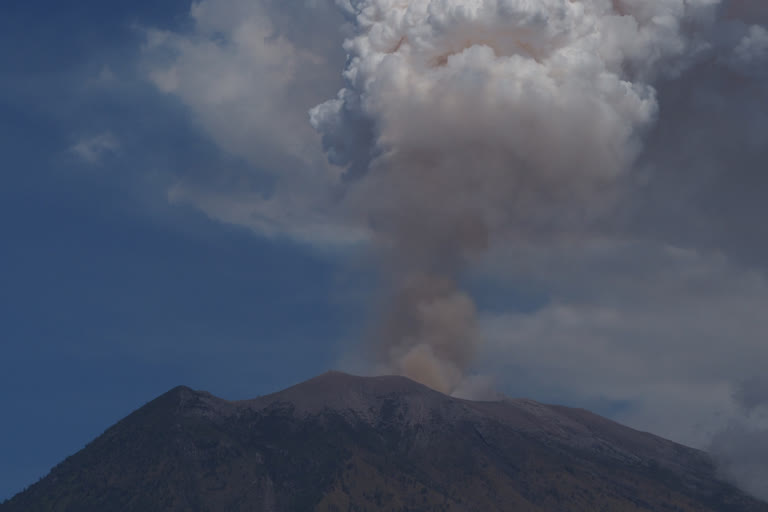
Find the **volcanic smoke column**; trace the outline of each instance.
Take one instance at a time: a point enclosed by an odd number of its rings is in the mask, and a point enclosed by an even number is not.
[[[460,384],[478,346],[473,299],[459,289],[458,280],[467,263],[493,239],[530,240],[576,233],[610,205],[617,181],[627,172],[638,152],[641,132],[653,121],[657,106],[651,82],[658,69],[681,61],[696,46],[682,36],[684,23],[705,18],[717,2],[712,0],[462,0],[336,0],[349,16],[354,32],[343,44],[348,56],[344,77],[347,85],[335,98],[310,110],[311,123],[321,135],[330,161],[347,169],[348,187],[344,206],[370,223],[391,285],[375,336],[383,371],[404,374],[446,393],[453,392]]]

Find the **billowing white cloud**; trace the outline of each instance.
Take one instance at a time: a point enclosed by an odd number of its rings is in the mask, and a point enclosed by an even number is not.
[[[653,3],[585,1],[453,0],[360,0],[341,3],[353,19],[353,31],[344,46],[348,54],[344,75],[346,86],[334,97],[311,110],[311,123],[322,135],[330,161],[345,168],[355,180],[345,201],[354,213],[371,220],[372,231],[392,262],[386,266],[393,289],[377,337],[390,372],[405,374],[449,393],[459,386],[478,339],[474,329],[475,309],[470,297],[458,288],[465,258],[501,240],[556,239],[585,231],[616,202],[620,183],[629,174],[642,146],[642,135],[651,128],[659,110],[653,80],[681,73],[707,46],[695,28],[712,22],[716,1],[666,1]],[[426,314],[449,306],[450,315]]]
[[[713,440],[729,474],[751,489],[757,470],[722,431],[735,418],[758,435],[763,430],[732,395],[741,382],[761,373],[768,356],[766,347],[768,292],[765,275],[768,247],[763,229],[768,151],[767,9],[761,0],[579,0],[346,0],[291,3],[274,0],[201,0],[191,9],[192,28],[180,33],[148,30],[144,64],[149,79],[161,90],[187,105],[194,120],[224,151],[247,161],[254,172],[272,175],[275,185],[264,191],[242,183],[213,191],[202,181],[182,178],[169,192],[170,199],[194,204],[212,216],[272,236],[289,236],[321,245],[367,241],[375,251],[388,284],[381,324],[373,330],[381,366],[465,396],[486,385],[484,378],[465,379],[468,370],[486,370],[504,389],[588,404],[598,398],[628,405],[618,419],[699,447]],[[461,289],[468,266],[488,280],[532,285],[551,300],[541,308],[497,312],[478,310],[469,293]]]

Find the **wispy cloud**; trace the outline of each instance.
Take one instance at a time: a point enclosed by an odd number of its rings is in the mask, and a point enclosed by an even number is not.
[[[242,175],[230,189],[212,191],[188,177],[168,192],[174,201],[193,204],[210,216],[225,222],[242,224],[266,236],[279,234],[315,245],[345,243],[349,237],[349,221],[338,214],[329,216],[341,170],[329,165],[322,151],[320,139],[308,122],[308,110],[340,88],[343,57],[339,28],[343,20],[335,9],[297,4],[292,7],[279,2],[204,0],[194,4],[190,12],[191,30],[182,32],[147,29],[143,53],[144,77],[160,91],[173,96],[187,106],[195,121],[223,152],[247,162],[253,173],[272,176],[276,185],[268,194],[257,193],[244,200]],[[210,174],[221,178],[227,170],[216,167]]]
[[[94,165],[101,163],[107,155],[117,153],[120,148],[120,144],[116,137],[109,132],[105,132],[97,135],[82,138],[77,143],[70,147],[70,151],[84,162]]]
[[[707,447],[713,435],[742,413],[733,392],[744,378],[761,375],[768,352],[764,339],[768,324],[764,311],[768,308],[768,282],[761,273],[735,266],[717,254],[673,248],[648,242],[624,243],[603,242],[557,248],[547,247],[503,259],[516,284],[547,291],[549,301],[535,311],[487,312],[480,319],[487,341],[481,369],[499,376],[507,389],[522,394],[537,394],[545,399],[585,404],[598,397],[610,402],[632,403],[617,418],[637,428],[650,431],[689,445]]]

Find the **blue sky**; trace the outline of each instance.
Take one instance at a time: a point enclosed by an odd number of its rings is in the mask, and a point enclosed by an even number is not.
[[[254,236],[248,229],[215,222],[194,208],[168,205],[165,192],[175,174],[210,165],[243,166],[236,159],[223,157],[214,144],[191,125],[183,108],[134,76],[142,37],[135,24],[169,27],[185,23],[188,2],[10,2],[0,7],[0,144],[3,162],[0,174],[0,345],[0,398],[3,410],[0,426],[0,500],[12,496],[129,412],[175,385],[184,384],[235,399],[274,391],[334,366],[334,341],[344,337],[354,305],[333,294],[339,268],[332,261],[289,241]],[[120,149],[93,166],[70,151],[80,137],[107,131],[120,138]],[[106,67],[122,78],[119,86],[105,88],[90,83]]]
[[[358,111],[357,100],[389,90],[343,82],[368,55],[349,60],[342,40],[369,22],[324,0],[5,1],[0,9],[0,501],[43,476],[117,420],[179,383],[238,400],[289,386],[331,368],[364,372],[377,370],[361,362],[377,307],[387,303],[387,278],[402,277],[381,261],[415,256],[415,268],[431,278],[465,258],[445,256],[476,224],[453,221],[458,206],[511,222],[490,225],[467,262],[448,272],[449,293],[423,308],[448,322],[465,314],[479,341],[473,357],[463,363],[465,383],[512,395],[583,406],[633,426],[706,449],[715,440],[723,448],[745,428],[768,440],[768,389],[762,376],[768,360],[768,247],[764,219],[768,158],[768,8],[761,1],[704,2],[700,12],[678,0],[660,0],[649,6],[668,18],[648,16],[639,6],[624,6],[644,32],[633,44],[616,45],[614,56],[633,48],[616,84],[634,100],[616,109],[635,118],[591,138],[593,126],[604,120],[567,95],[579,89],[564,87],[542,104],[501,95],[483,117],[487,95],[461,95],[460,108],[444,118],[429,96],[384,94],[383,108]],[[486,91],[540,90],[496,87],[491,71],[531,63],[505,55],[503,38],[494,55],[494,30],[517,23],[514,10],[472,13],[481,42],[453,55],[445,64],[469,80],[438,84],[447,96],[489,81]],[[373,161],[393,144],[417,154],[426,147],[448,176],[441,190],[439,180],[405,180],[412,196],[388,187]],[[588,183],[604,147],[628,155],[612,196],[578,195],[580,181],[561,176],[566,184],[534,172],[560,163]],[[511,173],[518,188],[507,188],[506,168],[483,152],[464,151],[464,141],[484,138],[491,153],[532,161],[533,175]],[[421,35],[448,31],[434,46],[446,45],[466,20],[454,12],[425,20]],[[387,250],[399,222],[420,232],[413,252]],[[520,110],[551,135],[529,138]],[[595,17],[594,26],[610,34],[615,12]],[[751,466],[749,482],[766,481],[768,469]],[[464,184],[490,183],[484,194],[465,193]],[[597,204],[602,213],[580,227],[581,216]],[[588,83],[586,98],[613,107],[605,98],[588,95],[600,89]],[[435,77],[419,67],[404,70],[427,81]],[[347,86],[345,111],[332,98]],[[464,181],[466,169],[479,172],[480,179]],[[522,10],[548,8],[521,1]]]

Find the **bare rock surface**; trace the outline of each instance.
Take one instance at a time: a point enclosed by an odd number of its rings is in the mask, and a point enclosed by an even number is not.
[[[250,400],[230,401],[184,387],[174,388],[117,423],[79,452],[61,463],[44,479],[1,505],[0,512],[69,511],[335,511],[653,511],[768,512],[767,506],[719,479],[708,454],[618,424],[584,410],[515,399],[482,402],[452,398],[400,376],[359,377],[331,371],[286,390]]]

